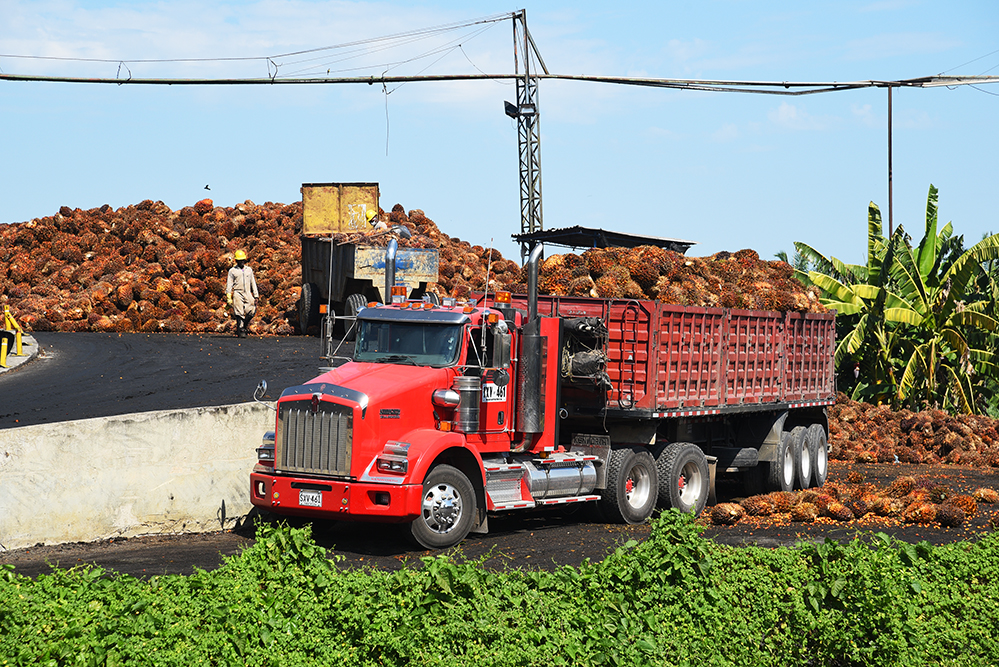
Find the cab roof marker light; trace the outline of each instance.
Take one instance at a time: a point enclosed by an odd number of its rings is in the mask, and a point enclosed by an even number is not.
[[[511,293],[507,291],[497,291],[494,296],[494,302],[498,304],[508,304],[512,303]]]

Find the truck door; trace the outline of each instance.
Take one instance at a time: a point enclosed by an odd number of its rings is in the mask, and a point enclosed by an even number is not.
[[[482,327],[469,328],[470,334],[466,374],[478,374],[482,383],[480,413],[480,432],[485,433],[510,431],[513,427],[514,383],[510,382],[511,376],[509,359],[513,336],[504,330],[498,330],[494,327],[486,327],[484,338],[486,348],[482,349],[483,331]]]

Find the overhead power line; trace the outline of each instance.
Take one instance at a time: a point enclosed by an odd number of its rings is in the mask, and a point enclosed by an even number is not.
[[[735,92],[780,95],[803,95],[866,88],[910,87],[923,88],[999,83],[999,76],[930,76],[897,80],[867,80],[847,82],[738,81],[732,80],[672,79],[580,75],[546,74],[533,73],[530,77],[540,79],[577,81],[648,87],[721,92]],[[335,77],[325,76],[305,77],[225,78],[102,78],[37,75],[0,74],[0,80],[8,81],[132,85],[157,85],[176,86],[199,85],[277,85],[382,84],[416,82],[437,82],[516,79],[522,74],[470,74],[380,75],[352,77]]]

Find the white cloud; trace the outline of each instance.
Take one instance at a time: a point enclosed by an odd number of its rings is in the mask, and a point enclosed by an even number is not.
[[[777,109],[771,110],[768,114],[768,118],[773,124],[786,129],[801,131],[812,131],[828,129],[832,123],[832,119],[825,117],[818,117],[810,115],[807,111],[787,102],[782,102]]]
[[[712,136],[713,141],[720,143],[725,143],[734,140],[739,137],[739,131],[737,126],[731,123],[727,123],[713,133]]]
[[[869,127],[878,127],[882,125],[881,118],[874,114],[872,104],[864,104],[862,105],[854,104],[850,107],[852,116],[863,125]]]

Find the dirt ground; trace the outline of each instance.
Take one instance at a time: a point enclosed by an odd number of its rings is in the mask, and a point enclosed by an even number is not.
[[[575,511],[490,516],[488,535],[471,535],[457,549],[465,559],[483,559],[488,568],[518,568],[550,570],[562,565],[578,565],[586,559],[600,560],[620,544],[632,539],[643,540],[649,535],[649,525],[626,526],[596,522],[583,507]],[[13,563],[17,572],[31,577],[55,567],[67,568],[90,562],[111,571],[143,578],[159,574],[189,574],[196,567],[210,571],[220,566],[224,556],[238,554],[253,543],[253,528],[248,524],[231,532],[143,537],[35,547],[0,552],[0,564]],[[829,538],[842,541],[883,532],[906,542],[926,541],[936,545],[974,539],[991,530],[990,523],[999,505],[978,504],[978,512],[959,528],[945,528],[935,524],[911,524],[870,516],[843,523],[822,517],[811,524],[792,523],[784,519],[747,517],[734,526],[707,526],[704,537],[727,545],[773,547]],[[411,565],[432,552],[412,548],[399,527],[325,522],[312,525],[316,539],[343,568],[368,567],[391,570]],[[898,476],[909,475],[949,486],[954,493],[971,493],[979,487],[999,488],[999,470],[945,465],[925,466],[878,464],[849,464],[831,461],[829,482],[846,483],[851,470],[864,474],[864,481],[884,490]],[[737,499],[741,489],[738,484],[719,483],[719,502]]]

